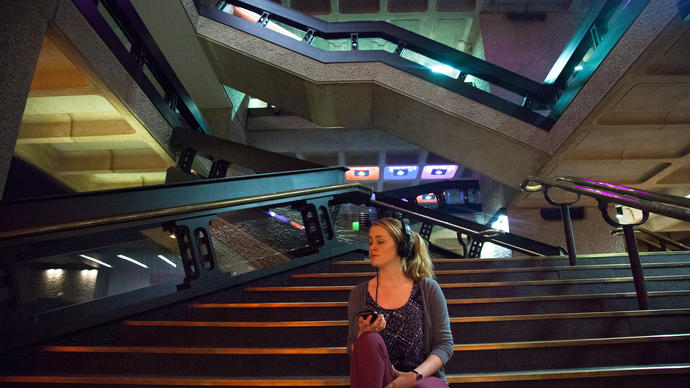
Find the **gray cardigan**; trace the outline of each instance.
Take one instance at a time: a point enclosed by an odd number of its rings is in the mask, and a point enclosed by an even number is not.
[[[432,353],[440,357],[445,365],[453,353],[453,341],[446,301],[439,285],[434,279],[425,278],[419,281],[424,310],[424,352],[427,357]],[[357,285],[350,293],[348,305],[349,332],[347,340],[347,350],[349,355],[358,334],[359,329],[358,322],[359,313],[365,309],[366,299],[368,292],[368,280]],[[437,373],[440,377],[445,380],[444,368],[442,366]]]

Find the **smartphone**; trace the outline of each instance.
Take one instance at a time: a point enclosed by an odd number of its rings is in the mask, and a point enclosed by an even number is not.
[[[374,311],[368,310],[367,310],[360,313],[360,316],[365,319],[365,322],[371,315],[371,318],[369,322],[370,324],[374,322],[378,317],[378,313]]]

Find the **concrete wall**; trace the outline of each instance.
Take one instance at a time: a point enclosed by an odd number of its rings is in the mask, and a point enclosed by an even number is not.
[[[613,236],[609,233],[613,228],[604,221],[598,209],[593,207],[586,207],[585,216],[583,220],[573,220],[573,227],[577,254],[586,254],[620,252],[626,252],[622,236]],[[509,208],[508,212],[510,232],[549,244],[566,247],[563,225],[561,220],[549,221],[542,219],[538,208]]]
[[[3,192],[10,166],[14,149],[34,72],[49,19],[55,11],[56,1],[44,1],[39,4],[20,0],[3,0],[0,15],[0,67],[0,115],[0,193]]]
[[[128,109],[133,112],[161,146],[172,156],[174,152],[168,148],[172,129],[116,58],[75,7],[71,1],[67,0],[44,1],[35,3],[18,0],[3,0],[0,15],[0,77],[0,155],[0,193],[3,192],[22,118],[39,54],[46,32],[50,30],[68,40],[86,61],[89,68]]]

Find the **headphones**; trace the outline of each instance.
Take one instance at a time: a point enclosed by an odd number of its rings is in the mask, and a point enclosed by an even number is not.
[[[411,261],[414,255],[414,245],[411,239],[411,235],[412,235],[410,227],[406,220],[400,219],[402,225],[401,227],[402,237],[398,244],[397,251],[398,255],[408,261]]]

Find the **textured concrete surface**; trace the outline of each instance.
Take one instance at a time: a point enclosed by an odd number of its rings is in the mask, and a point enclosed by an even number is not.
[[[337,63],[325,64],[305,57],[250,35],[226,27],[199,16],[196,26],[202,44],[221,81],[263,99],[323,126],[370,126],[388,131],[409,142],[473,169],[511,186],[517,186],[523,177],[543,171],[545,164],[581,124],[583,120],[666,25],[677,10],[675,1],[664,0],[650,3],[577,96],[555,127],[549,133],[381,63]],[[431,144],[430,138],[443,139],[442,144],[437,140]]]
[[[138,118],[162,147],[171,155],[174,153],[168,147],[172,129],[168,123],[131,77],[120,63],[71,2],[66,0],[60,0],[53,23],[77,48],[90,64],[92,69],[107,86]]]
[[[167,60],[174,69],[177,76],[191,98],[201,110],[212,109],[230,109],[230,103],[215,75],[209,62],[200,46],[191,23],[193,16],[188,16],[184,4],[178,1],[166,1],[134,0],[132,4],[143,21]]]
[[[46,7],[42,8],[29,2],[18,0],[3,1],[0,16],[0,70],[0,105],[2,112],[0,116],[0,196],[3,192],[21,122],[33,75],[47,26],[47,19],[41,12],[47,12],[53,8],[53,2],[45,3]]]
[[[585,216],[583,220],[573,220],[573,226],[576,250],[578,254],[626,252],[622,236],[612,236],[610,232],[612,227],[606,223],[596,207],[586,207]],[[509,208],[508,212],[510,232],[553,245],[566,247],[563,225],[560,220],[548,221],[541,218],[540,209],[519,209]]]
[[[659,0],[657,1],[650,1],[647,7],[626,32],[589,80],[580,91],[577,96],[568,107],[551,131],[555,140],[549,148],[549,152],[554,153],[561,147],[572,133],[576,138],[578,133],[573,133],[597,104],[603,100],[613,84],[620,80],[633,63],[678,13],[677,0]]]

